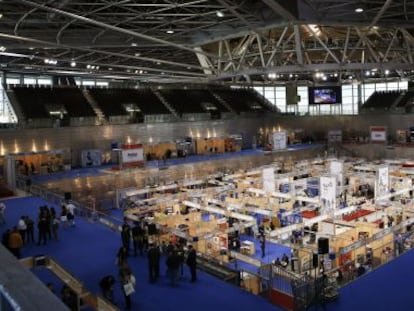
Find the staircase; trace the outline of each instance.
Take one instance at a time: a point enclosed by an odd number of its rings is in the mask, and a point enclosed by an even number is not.
[[[90,94],[88,90],[84,90],[82,91],[84,96],[94,111],[98,118],[97,123],[97,125],[104,125],[108,123],[106,118],[104,114],[93,97]]]
[[[216,94],[213,91],[209,90],[212,95],[225,107],[228,111],[232,113],[237,114],[237,112],[233,109],[232,108],[229,104]]]
[[[168,102],[160,92],[156,90],[152,89],[152,91],[164,105],[176,118],[180,118],[180,116],[177,112]]]
[[[7,106],[10,112],[13,117],[13,121],[19,122],[22,126],[24,126],[26,119],[22,111],[20,104],[16,98],[16,97],[13,90],[9,90],[6,92],[5,90],[5,94],[8,100]],[[11,113],[11,109],[13,112],[15,113]]]

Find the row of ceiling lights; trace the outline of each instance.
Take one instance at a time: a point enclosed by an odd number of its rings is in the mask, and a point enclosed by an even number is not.
[[[314,78],[326,81],[330,78],[336,78],[339,76],[338,73],[329,73],[317,72],[315,73],[314,74]],[[291,78],[297,77],[300,75],[291,73],[289,74],[282,74],[270,73],[266,76],[270,79],[275,79],[288,77]],[[369,70],[365,72],[365,76],[374,76],[378,74],[378,70],[376,69],[372,69],[374,70]],[[384,75],[388,76],[390,74],[390,70],[386,69],[388,70],[384,70]],[[347,75],[345,76],[349,79],[354,79],[353,75]]]

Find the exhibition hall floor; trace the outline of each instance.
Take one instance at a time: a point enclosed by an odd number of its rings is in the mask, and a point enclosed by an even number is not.
[[[148,283],[146,259],[142,257],[130,257],[129,261],[137,280],[137,289],[133,296],[133,310],[207,310],[211,311],[216,309],[232,311],[247,310],[282,310],[260,297],[251,294],[233,285],[225,283],[209,275],[199,271],[199,283],[189,283],[189,273],[186,266],[184,277],[177,288],[171,288],[165,276],[164,259],[162,265],[162,276],[158,283],[152,285]],[[43,254],[52,256],[84,283],[85,287],[93,292],[98,293],[98,280],[105,275],[110,274],[117,276],[117,270],[114,263],[115,255],[120,245],[120,235],[99,224],[91,223],[84,219],[78,218],[76,227],[60,228],[60,241],[51,241],[45,246],[28,245],[22,251],[23,257]],[[411,283],[414,278],[414,271],[411,267],[414,260],[414,251],[409,251],[390,263],[360,278],[354,282],[341,289],[339,299],[326,305],[325,310],[335,311],[364,310],[373,310],[380,311],[385,310],[412,311],[414,303]],[[7,228],[14,226],[21,215],[28,215],[36,219],[39,206],[49,204],[38,198],[32,197],[5,199],[7,208],[6,213],[7,224],[0,227],[1,234]],[[49,271],[41,269],[34,272],[45,282],[53,282],[58,295],[62,283],[55,278]],[[124,303],[118,283],[115,294],[116,300],[121,307]],[[317,309],[311,306],[310,310]]]

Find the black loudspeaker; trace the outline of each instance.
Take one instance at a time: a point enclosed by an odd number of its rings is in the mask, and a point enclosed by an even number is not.
[[[312,260],[312,264],[313,268],[317,268],[318,266],[318,254],[314,253],[313,252]]]
[[[157,234],[157,229],[155,224],[149,224],[148,227],[148,235],[153,235]]]
[[[65,192],[64,195],[64,199],[67,200],[71,200],[72,196],[71,197],[71,192]]]
[[[320,237],[319,239],[318,237],[318,254],[325,254],[329,253],[329,239],[324,237]]]

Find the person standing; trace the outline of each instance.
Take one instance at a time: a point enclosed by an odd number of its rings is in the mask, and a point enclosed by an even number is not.
[[[129,267],[124,267],[120,269],[119,273],[119,277],[122,291],[124,295],[126,308],[128,310],[132,309],[131,308],[131,296],[135,291],[135,286],[136,280]]]
[[[9,247],[10,251],[14,254],[16,258],[20,259],[20,250],[23,245],[23,240],[21,235],[16,226],[15,226],[9,236]]]
[[[144,254],[143,252],[144,244],[144,236],[145,232],[141,226],[142,225],[138,222],[136,222],[135,221],[134,226],[131,231],[132,233],[133,242],[134,252],[134,256],[137,256],[138,250],[141,256],[145,255]]]
[[[175,287],[179,284],[177,284],[178,278],[178,272],[180,264],[180,259],[175,249],[172,252],[168,254],[168,255],[166,263],[168,270],[167,272],[169,276],[171,282],[171,286]]]
[[[189,245],[188,247],[188,251],[187,260],[186,262],[189,267],[191,275],[191,282],[195,282],[197,281],[197,277],[196,272],[197,265],[196,256],[197,258],[196,252],[192,245]]]
[[[39,216],[38,225],[38,245],[40,245],[43,241],[43,245],[46,245],[47,241],[47,232],[49,225],[48,220],[45,213],[44,209],[42,209]]]
[[[266,240],[264,232],[262,235],[261,233],[260,240],[260,245],[262,254],[262,258],[266,257],[265,256],[265,252]]]
[[[131,229],[128,223],[126,217],[122,226],[121,235],[122,244],[126,249],[129,256],[130,243],[131,235]]]
[[[34,222],[29,216],[25,216],[26,230],[26,242],[29,243],[35,243],[34,238]]]
[[[5,213],[6,207],[4,203],[5,202],[0,202],[0,225],[4,225],[6,223],[5,218]]]
[[[26,239],[26,235],[27,227],[25,220],[25,216],[21,216],[21,217],[18,222],[17,226],[18,230],[21,235],[23,243],[24,244]]]
[[[66,205],[67,212],[67,216],[68,222],[70,226],[75,226],[75,211],[76,207],[73,203],[69,201]]]
[[[109,301],[114,304],[114,292],[113,294],[114,289],[113,287],[115,283],[115,279],[114,276],[110,275],[107,275],[100,280],[99,285],[101,289],[102,295],[103,297]]]
[[[149,276],[149,282],[152,283],[156,282],[159,276],[160,264],[161,253],[159,247],[151,243],[147,253],[148,260]]]

